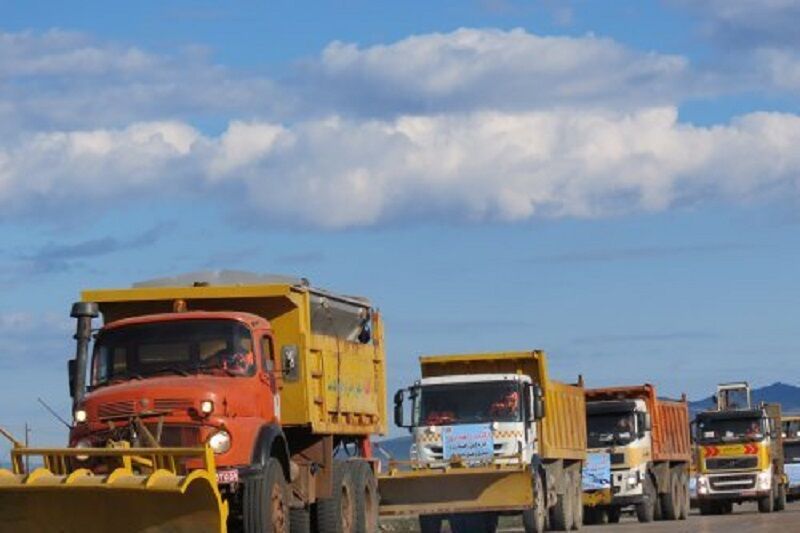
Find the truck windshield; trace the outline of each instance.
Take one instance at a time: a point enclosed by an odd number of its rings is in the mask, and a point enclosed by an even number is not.
[[[497,381],[423,386],[420,391],[415,415],[417,426],[466,424],[492,422],[517,422],[522,420],[521,411],[522,402],[519,383],[510,381]]]
[[[250,330],[240,323],[232,320],[185,320],[127,326],[100,332],[94,345],[92,368],[92,385],[98,386],[119,380],[138,379],[151,376],[168,374],[187,375],[206,373],[224,376],[249,376],[254,374],[255,368]]]
[[[739,417],[735,418],[719,418],[699,419],[697,423],[697,440],[701,443],[735,442],[752,441],[762,440],[765,436],[765,429],[761,419],[756,417],[748,418]]]
[[[587,416],[587,424],[588,446],[592,448],[617,445],[626,445],[636,438],[634,412],[617,412],[615,413],[600,413]]]

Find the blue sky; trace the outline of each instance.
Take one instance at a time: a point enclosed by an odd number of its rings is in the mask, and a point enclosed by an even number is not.
[[[717,381],[746,378],[760,386],[779,380],[797,384],[798,241],[800,41],[795,32],[800,10],[787,0],[711,0],[699,6],[687,0],[599,2],[486,0],[470,2],[241,2],[140,2],[121,5],[90,1],[66,8],[55,2],[0,2],[0,287],[1,400],[0,423],[18,433],[28,420],[38,444],[60,444],[65,434],[35,401],[40,395],[67,416],[66,361],[73,351],[68,309],[82,288],[125,286],[137,280],[189,271],[225,268],[304,275],[317,285],[371,297],[385,314],[392,390],[414,379],[419,354],[479,350],[542,348],[550,352],[553,375],[568,381],[583,373],[589,385],[653,381],[667,394],[706,395]]]

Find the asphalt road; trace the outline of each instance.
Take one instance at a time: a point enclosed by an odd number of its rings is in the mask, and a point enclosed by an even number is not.
[[[721,516],[700,516],[696,511],[685,521],[655,522],[641,525],[635,518],[624,515],[620,523],[600,526],[583,526],[582,531],[615,533],[616,531],[658,533],[664,532],[679,533],[736,533],[740,532],[755,533],[773,532],[788,533],[800,532],[800,502],[788,504],[785,511],[768,514],[759,514],[754,503],[735,506],[733,514]],[[405,521],[393,521],[383,524],[382,531],[401,533],[416,531],[416,519]],[[504,525],[501,521],[501,533],[523,532],[522,527],[515,527],[507,521]]]
[[[599,526],[584,526],[582,530],[599,532],[604,530],[610,533],[617,531],[629,532],[640,531],[651,533],[669,532],[674,533],[735,533],[742,532],[753,533],[772,532],[791,533],[800,530],[800,502],[788,504],[785,511],[768,514],[759,514],[755,504],[744,504],[740,506],[734,506],[733,514],[720,516],[700,516],[696,511],[685,521],[655,522],[647,524],[641,524],[633,517],[623,517],[619,524]],[[522,529],[512,528],[504,531],[522,531]]]

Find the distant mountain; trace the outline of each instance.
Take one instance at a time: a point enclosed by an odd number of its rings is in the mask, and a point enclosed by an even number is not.
[[[783,413],[800,413],[800,387],[779,382],[770,385],[752,390],[752,396],[755,403],[765,402],[772,403],[781,403]],[[689,402],[689,406],[690,410],[693,414],[706,409],[711,409],[715,408],[712,395],[701,400]]]
[[[376,442],[377,448],[378,446],[377,455],[383,460],[388,460],[389,458],[401,461],[405,461],[409,460],[409,456],[411,443],[411,436],[404,436],[395,438],[382,440]]]

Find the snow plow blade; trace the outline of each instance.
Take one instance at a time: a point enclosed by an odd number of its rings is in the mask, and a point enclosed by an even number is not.
[[[225,532],[229,505],[221,497],[218,489],[212,451],[208,449],[166,448],[53,449],[41,450],[19,448],[12,450],[12,470],[0,469],[0,532],[82,533],[121,532],[127,533],[184,532]],[[78,456],[89,456],[84,462],[104,466],[108,474],[98,475],[87,469],[73,466],[82,464]],[[40,458],[44,465],[26,474],[23,466],[25,456]],[[192,466],[191,471],[184,468],[188,461]]]
[[[379,476],[380,514],[386,516],[466,513],[496,511],[516,511],[531,508],[534,503],[532,476],[529,469],[518,467],[477,467],[473,468],[422,469],[406,471],[395,470]]]

